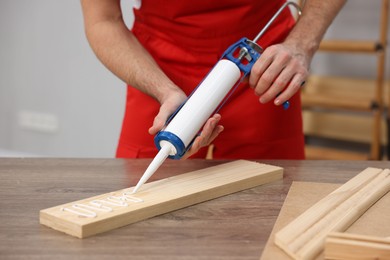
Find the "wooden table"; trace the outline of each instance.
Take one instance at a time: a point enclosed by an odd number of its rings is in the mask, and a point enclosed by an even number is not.
[[[292,181],[304,181],[338,183],[343,183],[367,167],[390,168],[389,163],[384,161],[267,161],[258,161],[284,167],[285,175],[283,180],[189,207],[82,240],[55,231],[39,224],[39,210],[65,203],[133,186],[151,161],[146,159],[132,159],[128,160],[112,159],[20,159],[2,158],[0,164],[0,259],[164,259],[259,259],[290,186]],[[193,160],[179,161],[168,160],[152,178],[155,180],[223,163],[228,161]]]

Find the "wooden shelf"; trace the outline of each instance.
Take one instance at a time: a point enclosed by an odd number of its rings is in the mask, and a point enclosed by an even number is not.
[[[323,76],[316,76],[312,75],[308,80],[304,90],[301,95],[302,99],[302,106],[305,108],[316,107],[320,107],[332,109],[340,109],[358,111],[371,111],[373,105],[375,85],[376,84],[375,80],[359,79]]]
[[[325,248],[324,253],[325,259],[342,259],[346,260],[363,259],[388,259],[390,255],[390,239],[378,236],[372,236],[349,233],[335,232],[330,232],[325,241]]]
[[[305,148],[306,159],[311,160],[367,160],[369,159],[369,155],[364,153],[353,152],[330,148],[312,146],[310,145],[306,145]]]
[[[387,104],[390,118],[390,98],[383,98],[389,94],[385,82],[385,70],[386,48],[388,29],[388,22],[389,0],[382,0],[379,17],[378,38],[370,40],[326,39],[321,42],[319,50],[323,52],[332,52],[350,54],[371,54],[377,59],[377,65],[373,69],[377,75],[372,79],[345,78],[329,76],[310,76],[301,94],[304,120],[304,132],[306,136],[310,136],[345,141],[355,141],[370,144],[369,156],[342,150],[328,149],[329,145],[324,145],[324,148],[307,148],[307,158],[326,159],[335,159],[339,157],[345,159],[358,159],[363,160],[367,159],[378,160],[383,156],[381,146],[384,144],[388,146],[387,153],[390,153],[390,149],[386,139],[390,134],[390,129],[384,128],[384,116],[383,112]],[[362,119],[356,119],[357,115]]]
[[[328,111],[316,111],[304,110],[303,113],[304,133],[308,136],[328,138],[330,139],[351,142],[364,143],[368,144],[371,143],[372,131],[373,131],[372,118],[370,115],[362,116],[358,114],[354,115],[350,114],[344,114],[337,112],[331,113]],[[381,145],[387,145],[386,124],[384,117],[381,122]]]
[[[302,100],[302,104],[303,108],[317,107],[321,107],[331,109],[339,109],[359,111],[371,111],[372,103],[365,100],[338,99],[332,98],[334,97],[319,96],[304,94],[301,95]]]
[[[346,40],[325,40],[321,42],[319,50],[323,51],[336,52],[340,52],[365,53],[375,53],[382,50],[383,46],[379,43],[375,41],[366,41]]]

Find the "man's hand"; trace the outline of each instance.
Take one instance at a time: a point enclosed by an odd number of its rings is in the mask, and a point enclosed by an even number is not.
[[[283,43],[268,47],[253,66],[249,80],[250,85],[258,96],[261,103],[265,103],[275,99],[274,103],[278,105],[282,104],[289,99],[298,91],[305,81],[307,77],[310,64],[313,56],[319,46],[320,42],[329,26],[346,1],[347,0],[306,0],[302,14],[296,24]]]
[[[189,157],[199,151],[202,147],[210,145],[215,138],[224,130],[223,126],[217,124],[219,123],[221,117],[218,113],[209,118],[206,122],[204,126],[200,135],[196,137],[191,147],[187,152],[181,159],[185,159]],[[169,95],[162,103],[159,112],[155,118],[152,127],[149,128],[149,134],[154,135],[164,127],[165,123],[171,114],[173,114],[180,105],[185,101],[186,97],[184,93],[177,92]]]
[[[164,126],[170,115],[172,115],[176,110],[186,99],[187,98],[184,92],[178,91],[175,93],[173,92],[164,99],[161,103],[160,109],[158,114],[157,115],[154,119],[153,124],[149,129],[149,134],[154,135],[158,133]]]
[[[284,43],[271,46],[266,49],[252,68],[249,80],[249,84],[254,90],[256,95],[260,96],[259,101],[262,103],[266,103],[274,99],[275,105],[280,105],[291,98],[300,88],[304,83],[308,75],[309,66],[311,58],[302,50]]]
[[[218,114],[214,114],[212,117],[207,120],[199,136],[197,136],[191,147],[181,159],[185,159],[196,153],[201,148],[205,146],[209,146],[214,140],[224,129],[223,125],[218,125],[219,122],[222,116]]]

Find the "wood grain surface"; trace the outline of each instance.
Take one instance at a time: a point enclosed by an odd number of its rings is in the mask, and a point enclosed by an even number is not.
[[[371,236],[355,234],[333,232],[328,235],[325,244],[325,248],[324,253],[325,259],[333,259],[354,260],[358,259],[373,260],[383,260],[390,259],[390,238],[385,237]]]
[[[291,260],[292,258],[288,255],[274,243],[275,239],[275,234],[297,218],[298,217],[307,210],[341,186],[343,184],[309,182],[293,182],[290,188],[287,196],[282,207],[271,234],[262,254],[261,260],[269,260],[273,259],[282,260]],[[390,194],[386,194],[348,228],[344,233],[383,237],[387,237],[390,232],[390,226],[388,225],[390,213]],[[323,252],[314,260],[324,260]]]
[[[83,238],[124,226],[166,213],[240,191],[278,180],[283,179],[283,168],[246,160],[237,160],[231,162],[182,174],[161,180],[146,183],[136,194],[132,194],[132,187],[68,203],[45,209],[40,211],[40,223],[54,229],[79,238]]]
[[[343,232],[365,213],[368,209],[387,193],[390,189],[390,171],[371,167],[366,169],[334,191],[330,193],[284,227],[275,236],[275,243],[287,253],[295,259],[313,259],[323,251],[324,243],[328,233],[336,231]]]
[[[127,227],[101,234],[82,240],[67,236],[39,224],[38,212],[42,209],[124,188],[135,185],[151,160],[147,159],[50,159],[38,158],[24,159],[0,158],[0,259],[152,259],[259,259],[283,203],[292,181],[324,182],[329,183],[344,183],[367,167],[388,168],[390,163],[383,161],[268,161],[258,160],[258,162],[284,167],[284,179],[268,184],[202,203],[133,224]],[[160,168],[151,181],[228,162],[227,161],[209,160],[192,160],[178,161],[168,160]]]

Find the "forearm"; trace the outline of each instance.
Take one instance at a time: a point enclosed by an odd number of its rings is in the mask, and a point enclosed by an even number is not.
[[[182,92],[162,71],[147,51],[143,47],[136,38],[126,27],[123,21],[120,10],[119,1],[113,1],[109,0],[101,1],[92,0],[96,6],[90,7],[90,2],[86,1],[82,1],[86,34],[89,42],[96,55],[105,66],[117,76],[125,82],[151,96],[161,103],[173,92]],[[101,13],[96,5],[100,5]]]
[[[305,52],[307,56],[311,58],[317,50],[322,39],[327,29],[347,0],[306,0],[301,17],[286,39],[284,43],[288,45],[293,46]]]

